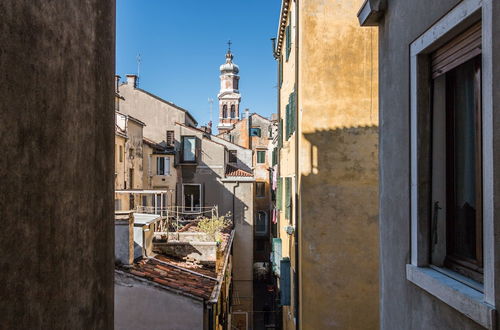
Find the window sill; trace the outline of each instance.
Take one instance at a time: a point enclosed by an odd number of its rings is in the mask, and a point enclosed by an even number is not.
[[[482,293],[442,273],[427,267],[419,267],[412,265],[406,265],[406,279],[414,284],[471,319],[488,329],[493,329],[495,322],[495,311],[494,307],[484,302],[484,297]]]

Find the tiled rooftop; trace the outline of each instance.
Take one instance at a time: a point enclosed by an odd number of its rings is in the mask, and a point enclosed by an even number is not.
[[[193,265],[191,269],[188,269],[185,262],[176,261],[166,256],[157,255],[155,258],[144,259],[137,262],[128,268],[120,267],[120,269],[132,274],[152,281],[160,285],[178,290],[204,299],[209,299],[217,283],[215,271],[213,269],[211,272],[207,269],[196,269],[197,265]],[[195,272],[200,274],[195,274]]]
[[[235,167],[231,165],[227,165],[226,170],[226,176],[235,177],[251,177],[254,175],[251,173]]]

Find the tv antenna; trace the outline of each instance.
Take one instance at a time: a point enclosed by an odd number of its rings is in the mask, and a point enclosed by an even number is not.
[[[213,104],[214,100],[213,99],[209,97],[208,100],[209,105],[210,103],[210,122],[212,122],[213,118]]]
[[[136,58],[137,64],[137,86],[139,85],[140,73],[141,56],[139,52]]]

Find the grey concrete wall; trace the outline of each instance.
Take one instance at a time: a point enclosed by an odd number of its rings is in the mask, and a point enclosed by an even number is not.
[[[380,44],[380,190],[381,275],[381,329],[477,329],[481,327],[468,318],[407,281],[405,271],[405,264],[410,263],[410,137],[409,132],[410,98],[409,93],[410,73],[409,45],[441,17],[461,1],[455,0],[443,0],[439,1],[427,0],[413,1],[393,0],[388,2],[388,10],[379,30]],[[500,22],[494,23],[496,56],[500,56],[499,51]],[[495,1],[493,18],[500,14],[499,3]],[[494,97],[496,104],[500,104],[500,94],[497,89]],[[499,154],[495,155],[497,168],[500,160]],[[496,76],[498,77],[500,65],[496,65]],[[499,185],[497,180],[495,192],[500,192]],[[497,146],[500,139],[498,130],[496,136]],[[494,120],[499,120],[497,115]]]
[[[203,302],[166,290],[154,284],[151,284],[117,272],[115,275],[115,317],[114,326],[116,330],[158,329],[173,330],[185,330],[204,329],[204,324],[203,319],[204,313]]]
[[[3,0],[0,4],[0,78],[0,145],[3,155],[0,159],[0,217],[3,223],[0,238],[0,312],[0,327],[6,329],[111,329],[113,325],[113,282],[114,250],[113,203],[114,87],[115,1],[88,0],[79,1]]]

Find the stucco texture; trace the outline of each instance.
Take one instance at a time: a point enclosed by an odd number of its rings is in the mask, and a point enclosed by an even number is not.
[[[295,225],[299,236],[299,253],[296,257],[292,241],[282,243],[292,256],[292,267],[296,270],[298,256],[299,298],[299,311],[298,320],[301,329],[379,329],[379,301],[378,161],[378,116],[377,29],[359,27],[356,15],[363,1],[305,1],[299,3],[298,81],[294,80],[296,43],[292,38],[292,52],[284,68],[284,81],[281,94],[282,112],[288,101],[288,96],[295,85],[298,93],[298,129],[282,149],[280,166],[281,176],[295,175],[294,180],[298,180],[298,220]],[[287,314],[293,312],[294,299],[292,287],[292,307],[284,309],[284,323],[287,328],[294,328],[293,322]],[[298,134],[298,151],[295,150],[295,134]],[[292,27],[292,37],[297,32]],[[288,17],[296,17],[294,12]]]
[[[415,1],[391,0],[379,27],[380,37],[380,148],[380,220],[381,244],[381,329],[482,329],[479,325],[459,312],[410,283],[406,278],[405,267],[410,261],[410,126],[410,70],[409,45],[461,1],[455,0],[444,0],[440,1],[426,0]],[[500,58],[498,37],[500,36],[500,23],[494,19],[500,15],[500,4],[493,0],[494,63],[498,63]],[[497,88],[494,93],[494,103],[497,107],[494,111],[495,127],[499,127],[498,105],[500,101],[500,94]],[[500,70],[498,65],[494,65],[494,81],[498,81]],[[497,129],[495,133],[495,150],[499,150],[499,135]],[[499,168],[499,153],[495,153],[495,169]],[[495,194],[499,192],[498,175],[496,175]]]
[[[113,204],[114,86],[115,1],[86,0],[73,2],[26,0],[5,0],[0,3],[2,18],[0,22],[0,75],[2,82],[0,86],[0,147],[5,156],[0,158],[0,211],[2,222],[0,271],[0,327],[4,329],[113,329],[113,278],[114,256]]]

